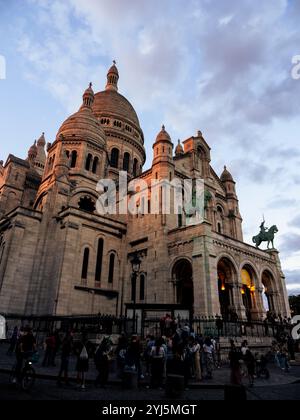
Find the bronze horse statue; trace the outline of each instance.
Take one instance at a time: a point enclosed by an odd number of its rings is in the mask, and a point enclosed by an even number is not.
[[[256,236],[253,237],[253,243],[255,243],[257,248],[260,246],[262,242],[268,242],[268,249],[270,249],[269,246],[271,242],[272,244],[272,248],[274,248],[274,242],[275,234],[279,232],[279,231],[276,225],[273,225],[268,231],[264,232],[260,232],[260,234]]]

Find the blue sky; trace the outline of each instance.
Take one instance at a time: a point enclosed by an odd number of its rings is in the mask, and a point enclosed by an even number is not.
[[[0,54],[6,58],[7,78],[0,81],[1,106],[0,121],[1,128],[0,159],[5,160],[9,153],[25,158],[30,145],[45,130],[47,141],[53,141],[61,123],[80,106],[82,93],[91,80],[96,91],[104,89],[107,70],[113,59],[117,60],[120,76],[119,89],[135,106],[145,135],[148,158],[146,166],[151,163],[153,141],[163,122],[174,142],[179,138],[183,140],[200,130],[212,148],[213,167],[220,174],[224,165],[228,166],[236,180],[244,223],[245,239],[248,243],[257,231],[264,213],[267,226],[276,224],[280,231],[275,243],[281,254],[290,293],[300,291],[300,212],[299,208],[300,166],[299,125],[300,105],[300,81],[291,78],[292,57],[300,54],[300,1],[276,0],[159,0],[0,0]]]

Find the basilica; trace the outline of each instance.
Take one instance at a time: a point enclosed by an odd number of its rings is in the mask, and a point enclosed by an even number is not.
[[[164,125],[153,142],[153,156],[151,168],[144,170],[146,158],[144,136],[137,114],[129,101],[118,92],[119,74],[115,62],[108,72],[105,90],[94,94],[91,84],[83,95],[82,106],[61,125],[53,142],[47,144],[44,133],[30,148],[26,160],[10,154],[5,162],[0,161],[0,313],[9,316],[53,315],[58,316],[105,314],[120,316],[136,313],[142,317],[170,313],[174,316],[185,314],[192,316],[221,316],[225,319],[234,315],[241,319],[264,320],[267,313],[285,317],[290,315],[285,279],[277,250],[273,248],[265,251],[244,242],[241,216],[234,178],[226,167],[220,177],[211,166],[211,149],[200,131],[176,145]],[[188,225],[185,214],[151,213],[151,201],[137,202],[138,211],[134,214],[100,214],[97,210],[97,184],[100,179],[118,180],[120,171],[127,171],[127,181],[142,180],[150,185],[151,180],[202,179],[206,188],[205,215],[202,223]],[[133,258],[138,259],[138,270],[133,273]]]

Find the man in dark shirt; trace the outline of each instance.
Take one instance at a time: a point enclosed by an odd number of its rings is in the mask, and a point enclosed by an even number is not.
[[[36,345],[36,341],[31,329],[29,328],[27,328],[25,333],[20,339],[20,349],[21,353],[32,353],[35,351]]]
[[[63,373],[64,373],[64,380],[66,385],[70,384],[69,383],[68,375],[69,365],[69,361],[71,353],[73,349],[73,332],[68,332],[64,338],[62,342],[61,351],[62,351],[61,356],[61,365],[58,377],[58,379],[57,383],[60,387]]]
[[[17,361],[16,370],[16,379],[20,380],[21,378],[21,373],[23,365],[23,361],[28,359],[35,352],[36,348],[36,340],[33,334],[31,329],[28,325],[25,329],[24,334],[19,339],[16,349],[16,357]]]

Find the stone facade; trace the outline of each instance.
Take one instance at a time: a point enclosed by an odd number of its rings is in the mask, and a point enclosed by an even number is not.
[[[212,316],[221,313],[224,317],[237,316],[241,318],[264,319],[267,310],[277,315],[290,316],[284,275],[281,269],[279,254],[275,249],[263,251],[243,242],[242,219],[233,178],[227,168],[219,178],[210,165],[211,151],[201,132],[174,147],[171,139],[164,126],[153,144],[153,162],[150,169],[143,172],[145,160],[144,137],[136,112],[128,101],[118,93],[119,72],[114,64],[108,72],[106,89],[94,95],[91,84],[84,94],[82,108],[63,123],[54,142],[46,144],[44,133],[30,149],[26,161],[10,155],[4,165],[0,161],[0,312],[4,314],[29,315],[79,315],[100,313],[122,315],[134,308],[140,311],[144,308],[163,312],[171,307],[176,311],[187,310],[197,316]],[[186,225],[185,214],[147,214],[152,204],[148,192],[136,194],[137,215],[101,215],[96,210],[98,196],[96,183],[103,178],[117,179],[121,169],[128,172],[128,182],[134,179],[135,183],[179,179],[203,179],[208,197],[203,223],[190,226]],[[141,259],[139,275],[133,283],[131,257],[137,251]]]

